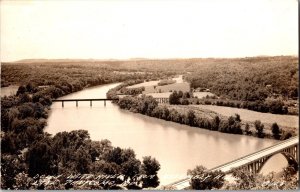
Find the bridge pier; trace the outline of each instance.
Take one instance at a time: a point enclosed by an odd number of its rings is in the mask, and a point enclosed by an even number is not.
[[[104,99],[104,106],[106,106],[106,101]]]
[[[62,101],[62,107],[64,107],[64,101]]]
[[[90,107],[92,107],[92,100],[90,100]]]
[[[78,107],[78,101],[76,101],[76,107]]]

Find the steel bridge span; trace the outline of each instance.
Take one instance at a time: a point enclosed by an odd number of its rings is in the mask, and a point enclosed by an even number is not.
[[[282,154],[286,159],[289,164],[298,168],[299,162],[299,141],[298,137],[294,137],[287,140],[285,140],[267,148],[263,149],[251,154],[245,156],[224,164],[211,169],[208,171],[215,171],[219,170],[224,172],[228,174],[234,169],[240,168],[243,169],[248,170],[253,173],[258,173],[266,163],[271,157],[277,154]],[[190,185],[190,178],[188,177],[181,180],[175,182],[168,185],[176,189],[180,190],[188,188]]]
[[[117,100],[119,99],[55,99],[51,101],[54,102],[60,102],[62,103],[62,107],[64,107],[64,102],[76,102],[76,107],[78,107],[78,102],[82,102],[83,101],[87,102],[88,100],[90,103],[91,108],[92,106],[92,102],[95,101],[104,101],[104,106],[106,106],[106,101],[110,101]]]

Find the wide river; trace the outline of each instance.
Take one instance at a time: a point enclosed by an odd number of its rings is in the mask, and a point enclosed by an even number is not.
[[[103,101],[94,102],[92,107],[89,106],[89,102],[79,102],[77,108],[75,102],[66,103],[62,109],[61,103],[53,103],[45,131],[53,135],[59,132],[83,129],[88,130],[92,140],[98,140],[107,139],[111,141],[113,146],[118,146],[124,148],[131,148],[135,151],[138,158],[140,159],[144,156],[150,156],[154,157],[160,162],[161,166],[159,173],[159,177],[162,185],[184,178],[188,169],[192,169],[197,165],[202,165],[208,168],[212,168],[216,166],[230,161],[274,144],[277,141],[266,139],[261,139],[253,137],[220,133],[178,124],[142,115],[119,109],[116,105],[107,102],[105,107]],[[64,99],[85,98],[106,98],[106,92],[119,84],[115,83],[86,89],[63,97]],[[265,172],[272,170],[279,171],[287,164],[282,155],[275,155],[265,166],[262,171]]]

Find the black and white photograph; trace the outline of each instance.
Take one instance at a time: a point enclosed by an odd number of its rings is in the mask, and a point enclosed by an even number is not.
[[[299,2],[295,0],[0,0],[1,117],[1,190],[217,190],[299,190]]]

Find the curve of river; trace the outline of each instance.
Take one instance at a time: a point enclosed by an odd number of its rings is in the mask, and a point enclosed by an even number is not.
[[[240,157],[267,147],[275,143],[277,141],[266,139],[261,139],[253,137],[220,133],[178,124],[146,116],[119,109],[117,106],[107,102],[105,107],[102,101],[96,101],[91,108],[88,102],[79,102],[77,108],[75,102],[65,102],[64,108],[61,107],[61,103],[53,103],[45,131],[53,135],[59,132],[83,129],[88,130],[92,140],[98,140],[107,139],[111,141],[113,146],[118,146],[124,148],[132,148],[140,160],[144,156],[150,156],[154,157],[160,162],[161,166],[159,173],[161,185],[165,185],[177,180],[184,178],[188,169],[192,169],[197,165],[202,165],[208,168],[212,168]],[[120,83],[114,83],[90,88],[62,97],[63,99],[86,98],[106,98],[106,93],[109,89],[118,85]],[[275,155],[263,169],[262,171],[274,170],[275,168],[279,170],[287,164],[282,155]]]

